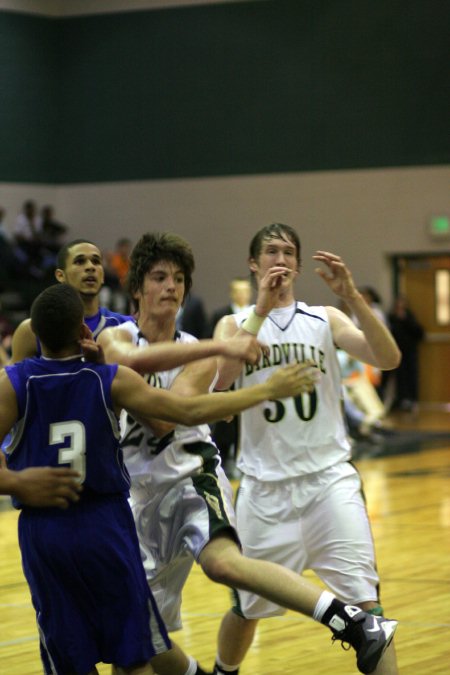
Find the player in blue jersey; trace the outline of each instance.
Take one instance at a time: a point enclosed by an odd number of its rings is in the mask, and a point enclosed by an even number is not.
[[[129,479],[123,464],[118,441],[118,427],[112,400],[112,384],[117,368],[85,364],[79,354],[84,308],[77,290],[63,283],[47,289],[34,301],[31,312],[31,325],[39,337],[43,358],[27,359],[3,370],[0,382],[0,434],[2,438],[16,422],[7,450],[9,470],[18,471],[31,467],[68,465],[78,471],[84,488],[79,502],[67,510],[28,508],[19,498],[12,498],[15,506],[22,509],[19,521],[19,538],[24,572],[29,585],[39,627],[41,655],[45,673],[97,673],[96,662],[114,663],[115,673],[153,674],[149,659],[169,647],[167,634],[147,588],[131,513],[127,502]]]
[[[80,339],[89,355],[97,348],[83,322],[84,307],[78,292],[67,284],[56,284],[40,294],[31,308],[31,326],[41,342],[42,357],[26,359],[17,364],[7,366],[0,374],[0,440],[13,428],[7,451],[9,472],[27,471],[28,467],[69,466],[78,472],[83,486],[79,501],[66,509],[29,508],[17,492],[13,503],[20,509],[19,536],[24,571],[29,584],[39,629],[42,659],[46,675],[95,675],[98,662],[112,663],[114,674],[149,675],[154,672],[149,662],[151,658],[166,651],[171,644],[147,584],[131,510],[128,503],[129,475],[124,465],[119,440],[118,414],[124,406],[138,419],[149,420],[154,415],[169,421],[190,425],[236,413],[267,398],[291,396],[313,385],[312,368],[292,366],[266,384],[238,394],[204,395],[188,399],[152,388],[135,372],[122,366],[90,363],[80,354]]]
[[[98,246],[86,239],[76,239],[61,247],[57,257],[57,268],[54,273],[57,281],[67,283],[75,288],[80,294],[84,308],[84,319],[95,340],[104,328],[119,325],[132,317],[120,314],[100,306],[99,294],[104,282],[104,271],[102,254]],[[17,328],[13,335],[11,363],[15,363],[23,359],[39,354],[39,346],[31,328],[30,319],[26,319]]]
[[[77,239],[67,244],[59,251],[55,276],[58,282],[69,284],[79,292],[84,308],[84,320],[95,340],[105,328],[116,327],[130,320],[130,316],[122,315],[100,306],[99,295],[104,279],[103,259],[100,249],[90,241],[83,239]],[[225,342],[218,346],[216,341],[204,339],[201,343],[181,346],[169,341],[162,345],[153,345],[149,353],[146,368],[153,371],[168,369],[201,358],[219,355],[225,352],[231,357],[230,348]],[[32,330],[30,319],[26,319],[17,328],[13,336],[11,363],[16,363],[24,359],[40,354],[39,342]],[[233,346],[234,356],[243,360],[256,361],[261,351],[256,340],[248,336]],[[135,366],[132,357],[128,362],[125,349],[122,355],[125,365]]]

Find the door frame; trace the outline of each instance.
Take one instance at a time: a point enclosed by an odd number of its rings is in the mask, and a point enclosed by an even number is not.
[[[394,253],[388,254],[391,272],[391,286],[393,295],[393,299],[403,290],[401,287],[402,267],[401,260],[413,261],[428,260],[431,258],[446,258],[450,260],[450,249],[435,251],[421,251],[401,253]],[[442,401],[438,401],[431,403],[419,399],[419,406],[426,408],[436,408],[450,410],[450,403],[448,400]],[[423,357],[423,353],[419,358],[421,360]],[[424,342],[427,343],[426,337]]]
[[[396,298],[400,291],[400,279],[401,275],[400,262],[401,259],[406,259],[410,260],[417,259],[423,259],[432,257],[436,258],[443,257],[450,257],[450,249],[446,250],[440,251],[423,251],[400,253],[390,253],[388,256],[390,262],[392,295],[393,299]]]

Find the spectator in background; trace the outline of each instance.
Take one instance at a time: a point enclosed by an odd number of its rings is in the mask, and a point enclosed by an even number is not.
[[[36,270],[38,270],[41,258],[42,242],[42,225],[38,217],[36,203],[32,200],[26,200],[23,205],[22,211],[18,214],[14,228],[14,239],[24,258],[28,264],[34,268],[33,276],[36,276]]]
[[[5,210],[0,205],[0,290],[1,290],[8,285],[8,279],[13,272],[17,262],[15,256],[13,247],[11,241],[11,237],[5,226],[4,222]]]
[[[236,456],[238,441],[238,416],[234,416],[230,421],[222,420],[211,426],[211,432],[213,439],[219,450],[224,470],[229,479],[236,479],[240,477],[240,473],[236,467]],[[210,329],[210,335],[212,336],[217,323],[224,316],[231,314],[237,313],[245,309],[250,306],[252,295],[252,286],[249,277],[235,277],[230,281],[229,288],[229,303],[215,310],[212,315]]]
[[[378,319],[384,323],[384,325],[387,325],[387,318],[382,306],[382,301],[380,296],[374,288],[370,286],[362,286],[359,291]]]
[[[177,315],[176,324],[177,329],[193,335],[198,339],[202,339],[206,337],[208,332],[208,325],[207,316],[203,301],[200,297],[190,292],[187,296]]]
[[[5,305],[13,305],[15,309],[21,310],[26,308],[41,288],[43,274],[39,266],[33,264],[28,257],[28,252],[17,243],[17,238],[8,232],[4,223],[5,210],[0,206],[0,293],[9,295],[8,303],[4,302]],[[8,309],[4,306],[3,309],[6,315]]]
[[[5,209],[0,205],[0,244],[1,246],[4,241],[10,241],[10,235],[5,226],[5,222],[4,221],[6,213]]]
[[[101,292],[102,303],[109,308],[121,313],[129,313],[129,301],[127,292],[125,290],[125,285],[129,268],[130,258],[132,243],[130,239],[125,237],[118,239],[113,250],[105,252],[104,256],[105,264],[105,284]]]
[[[419,396],[418,390],[419,386],[418,347],[424,336],[423,328],[409,308],[407,298],[400,294],[395,300],[393,306],[388,315],[388,322],[392,333],[402,353],[402,360],[398,368],[392,373],[395,385],[395,390],[393,408],[408,411],[412,411],[416,408]]]
[[[65,243],[68,227],[55,219],[53,206],[47,205],[42,207],[38,221],[41,240],[41,247],[39,265],[48,282],[53,281],[53,273],[57,263],[57,256],[58,252]]]
[[[26,200],[14,226],[12,246],[14,255],[16,259],[20,277],[24,276],[23,280],[19,279],[20,292],[25,306],[29,306],[34,299],[48,284],[51,278],[54,265],[54,259],[44,244],[44,238],[42,228],[42,220],[38,215],[36,203],[32,200]]]
[[[336,351],[341,371],[344,394],[344,411],[349,431],[351,437],[357,440],[362,439],[377,441],[378,437],[373,433],[383,429],[382,421],[386,415],[386,409],[377,392],[367,375],[364,363],[353,358],[345,350],[337,349]]]
[[[65,236],[68,231],[68,227],[55,219],[54,212],[54,207],[50,205],[47,205],[42,207],[38,221],[44,247],[55,253],[65,244]]]
[[[230,281],[229,288],[229,303],[226,305],[219,308],[212,313],[210,334],[212,337],[216,325],[223,316],[239,312],[250,306],[252,295],[252,288],[251,283],[248,277],[235,277]]]
[[[132,243],[130,239],[126,238],[120,238],[116,243],[114,251],[107,255],[107,262],[112,271],[114,271],[122,287],[124,287],[128,272],[130,263],[130,256],[132,248]]]
[[[36,203],[32,200],[26,200],[23,205],[22,210],[17,217],[14,229],[14,237],[19,244],[25,243],[30,244],[36,243],[41,244],[41,231],[42,227],[38,217]]]

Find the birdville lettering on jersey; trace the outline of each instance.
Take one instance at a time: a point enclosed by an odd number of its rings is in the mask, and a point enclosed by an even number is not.
[[[273,344],[269,346],[270,351],[268,355],[263,355],[258,364],[254,365],[246,364],[245,376],[248,376],[255,372],[266,368],[294,363],[302,363],[306,361],[311,361],[323,373],[327,373],[324,362],[325,358],[325,353],[313,345],[306,345],[302,343],[283,343],[281,344]]]

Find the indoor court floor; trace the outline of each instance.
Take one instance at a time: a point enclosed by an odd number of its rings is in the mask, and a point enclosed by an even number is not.
[[[357,444],[354,449],[355,462],[362,475],[376,545],[383,606],[387,615],[400,621],[395,639],[400,675],[444,675],[450,673],[450,408],[433,409],[422,408],[415,414],[400,414],[391,417],[394,430],[376,443]],[[353,651],[344,652],[339,643],[331,644],[331,634],[323,627],[304,617],[288,612],[285,616],[261,622],[252,648],[241,670],[241,675],[350,675],[357,672]],[[17,513],[10,508],[9,498],[0,498],[0,675],[37,675],[41,672],[34,615],[27,586],[22,573],[16,533]],[[184,595],[183,610],[184,629],[173,637],[207,669],[213,666],[217,630],[222,616],[229,606],[229,591],[209,581],[196,565],[188,580]],[[99,674],[110,673],[110,666],[100,665]]]

